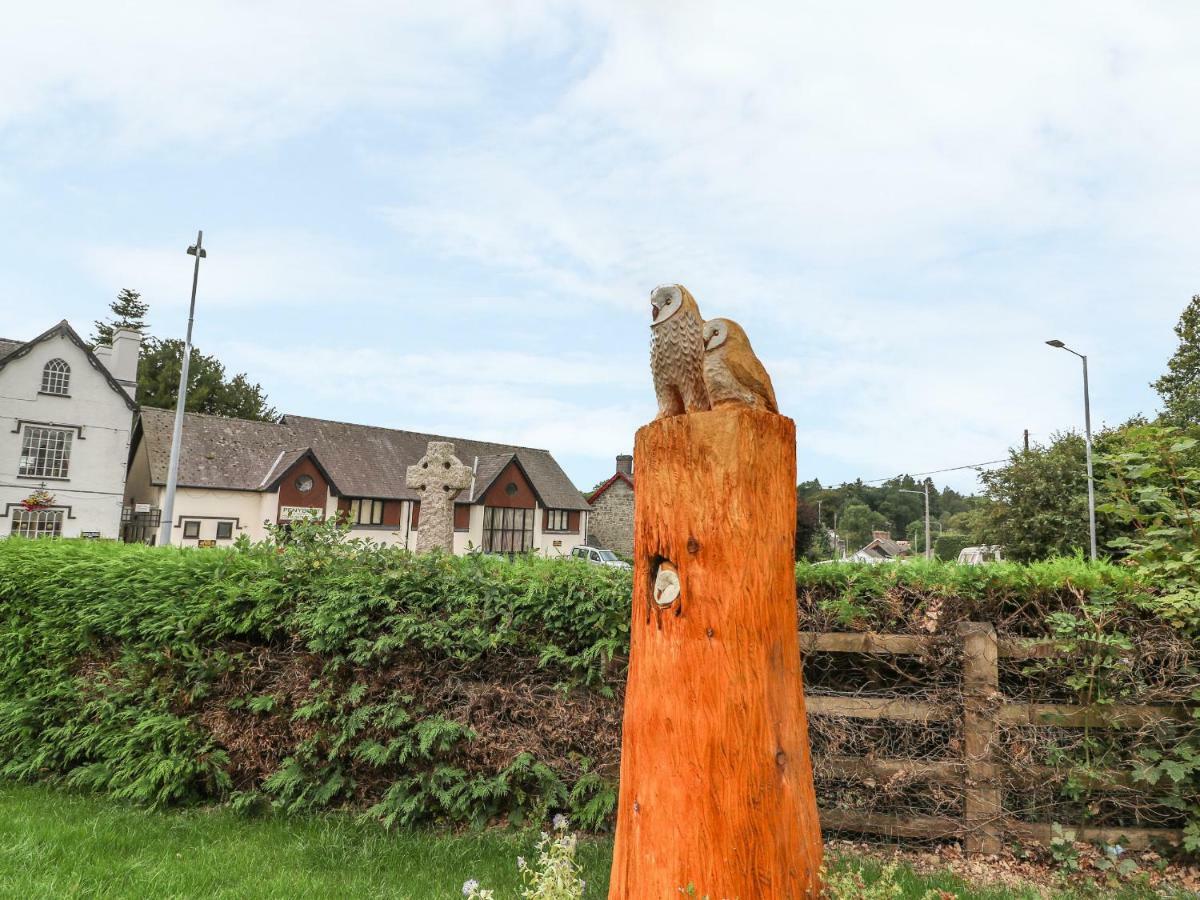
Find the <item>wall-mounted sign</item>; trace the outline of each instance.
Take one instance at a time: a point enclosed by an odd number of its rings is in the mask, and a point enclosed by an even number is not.
[[[280,508],[280,521],[298,521],[308,519],[320,519],[325,511],[319,507],[310,507],[284,506]]]
[[[562,541],[560,540],[554,540],[552,544],[555,547],[561,547],[562,545]]]
[[[134,505],[134,512],[138,514],[149,513],[151,510],[151,504],[147,503],[139,503]]]
[[[197,546],[201,548],[211,548],[217,546],[216,540],[212,539],[202,539],[197,542]]]
[[[100,539],[101,535],[100,531],[82,531],[80,537],[84,539],[96,540]]]

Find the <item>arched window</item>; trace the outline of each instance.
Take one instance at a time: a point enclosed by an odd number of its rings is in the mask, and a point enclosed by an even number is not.
[[[51,359],[44,367],[42,379],[41,392],[49,394],[66,395],[69,389],[70,367],[65,361],[59,358]]]

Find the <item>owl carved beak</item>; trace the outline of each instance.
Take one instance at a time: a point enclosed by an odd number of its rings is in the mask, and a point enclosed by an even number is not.
[[[652,321],[656,321],[660,310],[657,306],[652,303]]]

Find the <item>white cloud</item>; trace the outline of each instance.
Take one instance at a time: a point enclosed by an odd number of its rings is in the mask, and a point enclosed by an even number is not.
[[[216,0],[198,8],[136,0],[105,4],[78,2],[9,5],[0,37],[0,124],[32,141],[42,135],[63,142],[85,136],[92,116],[102,119],[101,140],[79,148],[56,147],[63,157],[107,148],[128,152],[176,142],[201,144],[215,152],[297,134],[349,108],[427,108],[471,98],[479,92],[482,74],[498,50],[517,42],[533,53],[553,50],[556,30],[539,0],[510,3],[343,2],[339,3]],[[533,30],[540,43],[524,44]]]
[[[296,229],[292,231],[237,231],[206,235],[205,242],[208,257],[201,262],[198,303],[208,308],[219,307],[339,305],[348,302],[373,302],[386,288],[365,272],[369,266],[367,255],[350,243]],[[143,297],[156,309],[187,308],[195,259],[184,251],[196,238],[183,237],[174,245],[105,244],[79,248],[84,268],[96,283],[114,291],[134,278]]]
[[[202,12],[130,3],[122,14],[84,3],[57,15],[33,6],[11,12],[0,40],[0,146],[23,146],[26,165],[98,151],[143,160],[177,146],[229,154],[312,133],[356,111],[376,115],[350,137],[372,207],[389,232],[341,239],[271,227],[221,235],[202,278],[202,296],[231,315],[244,305],[328,304],[371,298],[381,325],[376,333],[343,334],[332,316],[325,344],[359,352],[305,350],[305,371],[290,375],[290,355],[246,350],[240,368],[310,390],[331,417],[340,399],[406,427],[496,430],[496,436],[610,457],[652,408],[642,340],[647,290],[663,280],[688,283],[706,313],[741,318],[775,376],[778,395],[800,423],[801,452],[871,476],[995,458],[1028,427],[1038,436],[1078,421],[1077,373],[1040,341],[1061,336],[1094,353],[1096,418],[1116,421],[1150,403],[1145,386],[1170,340],[1169,325],[1195,287],[1195,214],[1200,194],[1200,7],[1175,3],[1015,3],[992,7],[938,1],[895,7],[856,0],[845,3],[351,4],[216,3]],[[94,280],[121,287],[132,271],[153,301],[185,303],[190,260],[177,248],[119,240],[84,255]],[[423,307],[461,349],[395,353],[389,301],[412,293],[398,283],[417,262],[428,280],[480,271],[469,291],[448,285]],[[379,246],[403,247],[406,260],[389,268]],[[438,381],[428,371],[451,372],[437,404]]]

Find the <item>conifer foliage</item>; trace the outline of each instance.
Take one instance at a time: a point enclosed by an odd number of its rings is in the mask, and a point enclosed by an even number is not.
[[[145,318],[148,312],[149,304],[142,300],[139,292],[124,287],[119,293],[116,299],[110,303],[111,317],[108,321],[98,320],[94,321],[95,333],[91,339],[95,345],[110,345],[116,328],[129,328],[145,333],[146,325]]]
[[[1151,385],[1163,401],[1163,417],[1169,424],[1184,426],[1200,424],[1200,293],[1192,297],[1174,329],[1179,341],[1176,351],[1168,363],[1168,370]]]

